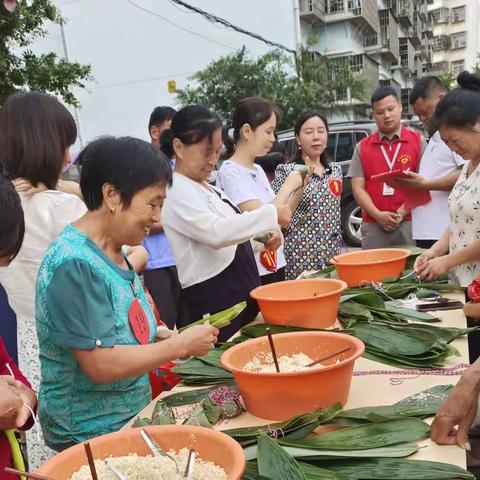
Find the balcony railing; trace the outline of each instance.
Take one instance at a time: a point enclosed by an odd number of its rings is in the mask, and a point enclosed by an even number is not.
[[[350,20],[368,28],[372,32],[370,33],[378,32],[379,26],[377,3],[376,0],[325,0],[326,11],[325,22],[328,23],[332,23],[346,20]]]
[[[399,60],[399,44],[398,29],[396,19],[389,10],[379,10],[380,29],[378,34],[365,35],[364,39],[364,45],[367,50],[372,53],[382,53],[389,62],[396,64]]]
[[[387,0],[387,6],[392,9],[392,10],[401,23],[407,28],[412,26],[413,22],[414,4],[413,0]]]
[[[364,82],[365,92],[371,92],[378,84],[379,69],[378,64],[365,54],[359,54],[357,55],[353,55],[334,58],[335,62],[340,67],[347,65],[354,76],[362,78]],[[348,98],[347,92],[338,92],[338,100],[352,100]],[[354,99],[356,100],[367,101],[366,97],[365,99]]]
[[[400,66],[403,71],[408,74],[414,74],[416,70],[415,65],[415,50],[413,46],[408,37],[401,37],[400,40]]]
[[[303,18],[313,25],[325,22],[325,0],[300,0],[299,5],[299,11],[301,18]]]

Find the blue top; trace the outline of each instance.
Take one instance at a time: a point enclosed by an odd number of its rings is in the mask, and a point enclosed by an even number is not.
[[[163,268],[173,266],[176,264],[170,245],[165,233],[161,232],[152,234],[146,237],[143,242],[143,245],[146,249],[148,253],[148,261],[145,269],[148,270]],[[171,159],[170,164],[173,170],[175,165],[175,161]]]
[[[143,244],[147,251],[149,256],[147,265],[145,269],[148,270],[163,268],[173,266],[175,265],[175,261],[173,255],[170,245],[165,233],[161,232],[162,233],[155,233],[148,236],[144,239]]]
[[[97,346],[105,348],[117,345],[139,345],[128,323],[128,310],[135,297],[132,286],[133,282],[139,300],[148,317],[150,330],[150,343],[154,338],[156,323],[139,279],[134,271],[120,268],[87,236],[72,226],[68,225],[49,248],[40,266],[36,286],[36,321],[39,344],[42,380],[39,395],[39,416],[46,444],[56,450],[61,450],[90,438],[118,430],[149,403],[151,396],[150,384],[147,374],[123,380],[98,384],[91,381],[80,368],[73,350],[94,350]]]

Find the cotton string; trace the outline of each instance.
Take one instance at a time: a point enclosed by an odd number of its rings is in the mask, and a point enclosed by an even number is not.
[[[36,433],[37,441],[41,441],[41,431],[38,419],[35,413],[31,407],[28,404],[24,403],[23,405],[30,411],[34,424],[35,430],[36,428]],[[9,364],[7,363],[6,362],[6,366],[11,376],[15,379],[14,373],[13,372]]]

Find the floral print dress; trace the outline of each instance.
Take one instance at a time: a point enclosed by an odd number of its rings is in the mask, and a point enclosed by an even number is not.
[[[450,216],[450,229],[449,250],[451,254],[471,244],[475,241],[480,239],[480,165],[467,177],[468,168],[470,162],[468,160],[463,167],[462,171],[448,199],[448,205]],[[450,271],[450,280],[458,284],[463,287],[467,287],[476,277],[480,276],[480,261],[473,261],[457,266]]]
[[[342,172],[340,166],[332,164],[330,168],[325,170],[321,175],[314,173],[309,182],[292,217],[291,223],[284,233],[285,239],[286,279],[295,279],[303,272],[307,270],[317,270],[328,266],[331,258],[339,253],[342,241],[341,232],[341,210],[340,205],[342,186]],[[277,194],[289,174],[294,168],[294,163],[278,165],[272,187]]]

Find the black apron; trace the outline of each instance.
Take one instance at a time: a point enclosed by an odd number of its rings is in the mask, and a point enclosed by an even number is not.
[[[202,282],[183,289],[181,314],[177,324],[178,328],[188,325],[202,318],[205,313],[213,314],[243,301],[247,301],[247,306],[243,312],[233,320],[230,325],[221,329],[218,341],[222,342],[226,341],[240,329],[255,319],[259,311],[257,302],[250,297],[250,291],[261,285],[260,278],[250,241],[248,241],[237,245],[233,261],[221,272],[216,276]],[[215,193],[237,213],[241,213],[237,207],[214,190]]]

